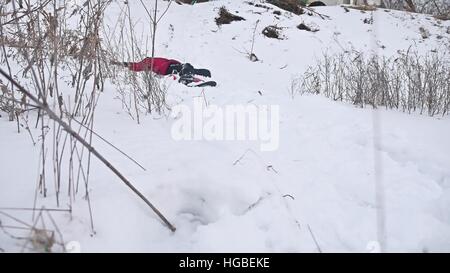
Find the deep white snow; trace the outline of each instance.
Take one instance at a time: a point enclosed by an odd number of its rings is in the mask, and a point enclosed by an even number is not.
[[[450,38],[446,31],[450,21],[438,23],[430,16],[383,10],[363,13],[357,10],[346,11],[340,6],[315,8],[320,12],[330,16],[332,20],[323,20],[317,16],[293,15],[283,11],[279,17],[264,9],[251,6],[242,1],[220,1],[191,6],[174,4],[162,20],[158,30],[157,55],[191,63],[195,66],[209,68],[218,84],[217,88],[188,88],[170,79],[164,79],[169,86],[169,103],[173,106],[179,103],[191,105],[194,98],[203,95],[208,103],[223,106],[233,104],[280,105],[280,133],[279,150],[261,153],[258,141],[175,141],[171,136],[172,117],[143,116],[141,124],[137,125],[121,108],[113,85],[108,85],[101,97],[96,116],[96,131],[132,156],[149,170],[143,171],[98,139],[94,140],[95,146],[121,170],[177,227],[176,233],[171,233],[148,207],[134,195],[102,164],[94,160],[91,173],[90,190],[96,234],[91,233],[87,204],[80,193],[74,205],[72,217],[65,213],[52,213],[66,242],[75,241],[80,243],[81,251],[218,252],[318,252],[312,233],[323,252],[365,252],[377,238],[374,159],[377,154],[381,160],[381,178],[384,194],[387,251],[450,251],[450,121],[448,117],[432,117],[381,109],[359,108],[318,96],[290,96],[289,89],[292,79],[299,75],[325,51],[336,52],[345,49],[376,52],[381,55],[391,56],[412,46],[422,53],[441,48]],[[38,170],[39,147],[33,146],[26,132],[16,134],[16,125],[3,116],[0,120],[0,207],[32,207]],[[138,0],[130,2],[138,33],[149,34],[148,19]],[[247,20],[217,27],[214,21],[220,6],[226,6],[230,12],[243,16]],[[261,34],[262,27],[275,23],[283,29],[284,40],[269,39]],[[123,2],[114,2],[107,10],[105,31],[111,31]],[[0,248],[6,251],[20,251],[22,245],[0,231]],[[260,61],[251,63],[242,52],[250,50],[253,27],[259,18],[254,50]],[[47,199],[38,196],[38,206],[57,207],[51,194]],[[299,30],[295,27],[303,22],[321,29],[314,33]],[[18,218],[31,222],[31,212],[14,212]],[[423,40],[418,30],[421,25],[431,32],[431,37]],[[374,19],[373,26],[362,22],[372,15]],[[379,122],[379,130],[374,131],[374,118]]]

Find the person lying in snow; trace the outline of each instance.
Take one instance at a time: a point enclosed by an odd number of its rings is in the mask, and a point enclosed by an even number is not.
[[[135,72],[146,71],[150,71],[150,70],[159,75],[169,75],[178,74],[180,77],[179,82],[180,82],[186,85],[192,82],[202,81],[194,77],[196,75],[208,77],[211,77],[211,72],[207,69],[197,69],[193,67],[190,63],[182,63],[176,60],[157,57],[152,58],[148,57],[139,62],[122,62],[112,61],[111,64],[118,65],[122,65]]]

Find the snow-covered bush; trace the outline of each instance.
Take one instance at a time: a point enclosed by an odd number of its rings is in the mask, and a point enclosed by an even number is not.
[[[302,4],[305,5],[305,1],[295,0],[267,0],[267,3],[274,5],[280,8],[281,9],[291,12],[295,14],[300,15],[304,13],[304,11],[302,7]]]
[[[89,179],[91,156],[96,156],[117,174],[113,166],[91,146],[94,133],[94,118],[100,95],[105,89],[105,82],[115,75],[109,61],[116,57],[116,50],[110,50],[114,45],[115,40],[110,36],[105,37],[102,31],[104,26],[103,18],[105,9],[110,5],[111,0],[89,0],[79,4],[74,0],[61,1],[53,0],[36,2],[28,6],[21,6],[20,2],[0,0],[0,62],[3,76],[0,82],[0,110],[7,113],[11,121],[16,120],[18,129],[23,126],[28,132],[34,144],[38,143],[41,149],[40,166],[36,191],[44,197],[51,196],[55,198],[57,206],[67,204],[71,208],[76,195],[83,194],[88,203],[90,214]],[[161,111],[165,101],[165,94],[158,82],[151,74],[147,73],[131,76],[128,72],[127,77],[131,87],[126,91],[134,96],[135,113],[139,113],[141,107],[148,111]],[[140,51],[133,31],[122,29],[121,33],[131,38],[129,43],[122,43],[121,51],[127,53],[137,47],[136,51],[128,55],[134,58],[146,55],[146,51]],[[28,118],[33,119],[33,125],[28,127]],[[91,216],[91,231],[95,232]],[[125,13],[126,19],[131,18],[130,13]]]
[[[450,110],[450,57],[448,51],[444,50],[429,53],[423,56],[411,51],[389,58],[373,55],[367,56],[360,52],[351,51],[332,55],[324,54],[322,59],[314,66],[309,67],[306,72],[301,78],[301,83],[296,90],[301,93],[321,94],[334,100],[346,101],[362,107],[368,105],[374,107],[385,107],[391,109],[399,109],[409,113],[417,111],[421,113],[426,113],[431,116],[448,114]]]
[[[225,24],[229,24],[234,21],[241,21],[245,20],[245,18],[233,14],[229,12],[225,6],[224,6],[219,9],[218,17],[215,18],[215,21],[218,26]]]
[[[407,10],[422,13],[437,15],[444,15],[449,16],[450,6],[450,1],[446,0],[382,0],[381,5],[386,8],[392,9],[403,10]]]
[[[106,38],[104,46],[109,55],[109,59],[121,62],[133,62],[140,61],[147,57],[155,57],[155,52],[158,23],[166,13],[172,2],[166,4],[163,10],[159,10],[157,0],[151,13],[151,8],[146,6],[144,2],[141,2],[142,6],[147,12],[151,26],[150,31],[145,27],[135,27],[143,22],[135,22],[135,16],[131,11],[129,2],[117,3],[123,11],[117,19],[117,25],[112,28],[106,26],[105,33]],[[115,86],[118,92],[124,110],[134,119],[139,123],[141,113],[161,113],[167,108],[166,101],[166,94],[167,88],[163,85],[155,74],[150,72],[144,72],[138,73],[130,71],[119,65],[118,69],[108,69],[108,77]],[[139,28],[143,33],[138,33]]]
[[[77,140],[62,124],[67,124],[86,143],[91,144],[94,125],[94,115],[99,97],[104,88],[106,65],[100,30],[103,23],[104,10],[110,4],[110,0],[86,1],[80,5],[75,1],[35,1],[23,6],[21,1],[10,1],[0,0],[0,24],[1,40],[0,62],[2,70],[12,79],[4,78],[1,85],[0,110],[9,112],[10,120],[15,119],[19,128],[24,127],[28,132],[34,144],[41,148],[40,163],[36,192],[45,197],[51,196],[56,199],[56,205],[69,204],[70,209],[77,193],[82,193],[89,201],[89,177],[84,170],[89,170],[92,149],[88,149]],[[33,119],[32,125],[28,127],[28,119]]]

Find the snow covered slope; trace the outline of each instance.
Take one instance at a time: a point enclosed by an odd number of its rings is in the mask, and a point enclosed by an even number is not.
[[[289,89],[292,78],[299,75],[325,51],[334,52],[346,49],[376,52],[381,55],[391,56],[412,46],[422,53],[439,50],[449,43],[450,36],[446,32],[450,22],[439,22],[428,16],[381,10],[363,13],[357,10],[346,11],[340,6],[315,8],[318,12],[329,15],[330,21],[306,14],[298,16],[282,11],[281,15],[272,14],[276,7],[269,10],[252,6],[244,2],[220,0],[191,6],[174,4],[162,20],[158,30],[157,55],[191,63],[197,67],[209,68],[218,84],[216,88],[192,89],[168,79],[170,104],[184,103],[190,105],[194,98],[201,96],[209,103],[221,106],[239,104],[280,105],[280,135],[279,150],[261,153],[258,142],[244,141],[175,141],[171,136],[172,119],[146,115],[139,126],[122,111],[113,86],[109,86],[101,97],[96,116],[96,131],[135,158],[148,169],[145,173],[98,139],[94,143],[177,227],[176,233],[171,233],[152,212],[99,163],[94,161],[90,182],[95,234],[90,231],[86,201],[80,197],[75,204],[72,216],[53,213],[65,240],[79,242],[83,251],[138,251],[287,252],[318,251],[317,244],[324,252],[341,251],[364,252],[377,238],[377,225],[374,160],[376,154],[381,160],[380,176],[384,186],[386,251],[450,251],[450,121],[449,117],[435,118],[384,110],[361,109],[318,96],[290,96]],[[31,144],[26,134],[17,135],[15,125],[2,116],[0,120],[0,207],[33,207],[39,149]],[[221,5],[247,20],[217,27],[214,20]],[[148,19],[138,1],[130,1],[138,33],[149,31]],[[107,24],[104,31],[110,32],[123,4],[119,1],[111,4],[106,13]],[[282,28],[283,40],[270,39],[260,34],[263,28],[273,23]],[[0,248],[9,251],[18,251],[22,245],[0,232]],[[260,61],[251,63],[244,54],[251,49],[253,29],[259,19],[254,50]],[[314,33],[295,28],[301,21],[320,30]],[[39,197],[37,204],[56,207],[51,195],[46,201]],[[432,36],[424,40],[418,30],[423,25]],[[16,215],[30,221],[30,213],[21,212]],[[366,25],[363,20],[372,16],[375,23]],[[379,130],[374,131],[374,117],[379,123]]]

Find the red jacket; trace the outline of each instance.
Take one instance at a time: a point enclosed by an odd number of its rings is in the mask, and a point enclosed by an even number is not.
[[[170,64],[176,64],[181,63],[178,61],[169,59],[161,58],[156,58],[158,57],[153,58],[147,57],[140,62],[134,63],[129,63],[128,65],[129,69],[136,72],[143,71],[147,71],[151,69],[152,67],[152,60],[153,62],[153,69],[152,69],[154,73],[162,75],[167,75],[167,70]]]

